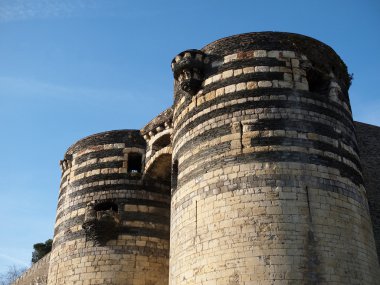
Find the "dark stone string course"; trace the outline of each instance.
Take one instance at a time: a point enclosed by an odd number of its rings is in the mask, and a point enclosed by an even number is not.
[[[222,72],[225,71],[233,69],[239,69],[247,67],[261,66],[278,67],[276,66],[282,67],[286,67],[286,62],[284,61],[279,60],[275,58],[270,58],[265,57],[261,58],[257,58],[241,59],[235,60],[231,62],[225,63],[221,65],[216,67],[212,67],[208,70],[206,70],[205,77],[207,78]]]
[[[80,215],[66,220],[57,225],[56,226],[54,230],[54,236],[63,231],[69,231],[70,228],[76,225],[82,224],[84,220],[84,215]]]
[[[72,184],[70,186],[74,188],[80,187],[81,186],[85,186],[81,189],[72,191],[69,195],[70,198],[77,196],[78,191],[84,191],[90,189],[95,189],[95,192],[103,191],[120,190],[126,189],[128,190],[139,189],[143,189],[142,186],[143,185],[141,182],[137,184],[132,183],[131,184],[129,179],[118,179],[118,183],[107,183],[108,181],[113,179],[104,179],[93,183],[105,182],[104,183],[103,185],[95,185],[91,183],[89,184],[91,185],[86,184],[78,185],[74,187]],[[60,189],[59,201],[60,200],[62,195],[67,193],[67,189],[69,185],[68,185]]]
[[[361,171],[360,161],[353,155],[342,148],[336,148],[330,144],[318,141],[312,141],[307,139],[303,139],[283,137],[263,137],[259,138],[251,138],[251,147],[260,146],[296,146],[308,148],[311,148],[322,151],[328,151],[336,154],[349,160]],[[213,157],[218,154],[224,153],[230,150],[230,142],[225,142],[224,144],[216,145],[211,148],[207,148],[204,150],[197,153],[197,156],[193,156],[181,162],[180,167],[181,170],[188,168],[189,166],[201,164],[204,159],[208,157]],[[183,149],[180,150],[184,151]]]
[[[207,158],[214,157],[217,155],[230,151],[231,147],[230,148],[232,142],[228,141],[213,146],[208,148],[205,148],[198,152],[196,156],[194,155],[184,160],[180,163],[179,168],[180,172],[192,165],[197,165],[201,163]],[[183,155],[184,152],[192,149],[191,144],[189,144],[187,149],[183,148],[182,148],[177,152],[179,156]]]
[[[78,165],[88,160],[96,158],[97,159],[105,158],[108,157],[119,156],[123,157],[124,153],[122,148],[117,148],[119,149],[111,149],[95,151],[84,154],[75,158],[74,162]]]
[[[64,183],[67,182],[68,176],[69,178],[69,173],[66,173],[65,175],[61,177],[60,188],[61,188]]]
[[[128,227],[124,226],[119,228],[119,235],[121,234],[125,235],[134,236],[139,236],[152,237],[161,239],[165,240],[169,240],[169,237],[170,233],[165,231],[151,229],[147,229],[134,227]],[[65,242],[66,242],[78,239],[85,238],[85,232],[82,230],[79,231],[71,233],[67,233],[62,237],[56,239],[53,246],[56,246]]]
[[[205,173],[219,169],[224,166],[251,163],[260,163],[267,162],[271,163],[282,162],[295,162],[307,164],[321,165],[322,166],[335,168],[339,170],[341,175],[351,180],[355,185],[363,185],[363,179],[360,172],[341,162],[339,162],[334,159],[313,154],[306,154],[301,152],[271,151],[272,152],[250,153],[242,154],[229,158],[228,157],[215,159],[216,160],[209,161],[199,165],[189,174],[183,176],[179,179],[177,189],[181,188],[185,184],[191,180],[203,175]],[[177,191],[173,191],[172,196],[175,192]]]
[[[352,123],[348,122],[344,125],[347,129],[341,129],[343,130],[342,134],[338,134],[333,128],[322,123],[306,121],[306,120],[282,119],[262,119],[252,125],[254,129],[259,131],[264,130],[287,130],[307,132],[316,132],[320,134],[328,132],[330,134],[331,138],[340,139],[346,144],[352,147],[356,152],[358,149],[353,130],[351,129]],[[254,109],[261,108],[291,108],[293,103],[286,101],[272,101],[262,101],[248,102],[240,104],[236,104],[232,106],[212,111],[209,113],[199,117],[188,123],[188,124],[175,134],[174,144],[178,143],[178,140],[187,132],[196,126],[205,122],[216,116],[221,116],[227,114],[232,118],[232,112],[248,110],[250,108]],[[300,104],[299,108],[306,111],[310,111],[320,113],[325,113],[326,109],[324,109],[312,104]],[[338,127],[339,120],[338,115],[333,112],[330,112],[324,115],[331,115],[335,119]]]
[[[170,209],[170,201],[166,202],[145,199],[131,198],[122,198],[118,197],[117,200],[117,204],[124,205],[138,205],[149,206],[166,209]],[[86,207],[86,206],[88,202],[79,202],[79,203],[64,209],[57,213],[56,220],[56,221],[60,218],[66,213],[69,213],[73,211]]]
[[[256,187],[265,187],[263,186],[274,187],[280,186],[285,187],[302,187],[306,184],[313,188],[316,188],[324,190],[328,192],[334,192],[353,199],[364,207],[368,209],[367,201],[359,194],[358,194],[356,189],[339,181],[306,175],[285,175],[272,173],[268,175],[255,175],[244,177],[234,178],[227,187],[223,181],[208,186],[210,186],[207,196],[211,195],[215,195],[213,191],[215,188],[220,190],[224,187],[228,188],[228,191],[233,191],[241,189]],[[221,167],[219,163],[229,164],[233,160],[225,161],[229,158],[211,162],[207,165],[203,165],[192,172],[192,175],[187,175],[181,179],[180,183],[176,189],[173,189],[172,196],[174,196],[178,189],[184,184],[193,179],[200,176],[205,173],[212,171]],[[300,162],[298,158],[298,161],[285,160],[281,161],[276,158],[271,161],[269,159],[257,161],[255,162]],[[237,166],[241,159],[236,159],[233,164]],[[212,165],[217,165],[217,167],[212,167]],[[243,183],[244,187],[239,186]],[[361,180],[360,176],[357,180]]]
[[[62,197],[60,197],[58,201],[57,208],[58,209],[65,203],[66,199],[66,197],[64,196]]]
[[[321,123],[299,120],[270,119],[262,119],[250,125],[250,131],[260,131],[277,130],[294,131],[306,133],[313,133],[341,141],[345,144],[351,146],[356,153],[358,149],[356,142],[349,135],[339,134],[331,127]],[[210,140],[216,137],[216,135],[221,136],[226,135],[231,133],[231,126],[225,125],[218,128],[212,129],[197,136],[192,139],[188,140],[177,150],[177,154],[180,155],[190,150],[195,146],[205,141]],[[347,156],[348,159],[353,156],[341,148],[338,153]],[[360,163],[354,158],[349,160],[356,161],[359,169],[360,169]],[[265,139],[261,138],[264,143]]]
[[[363,170],[361,168],[360,162],[357,157],[349,152],[342,148],[338,148],[330,144],[324,142],[305,139],[296,138],[280,137],[263,137],[259,138],[251,138],[251,147],[258,146],[272,146],[276,145],[291,146],[296,146],[316,149],[318,150],[331,152],[336,154],[346,159],[351,161],[359,170]]]
[[[237,76],[233,76],[226,79],[223,79],[205,86],[203,89],[203,93],[205,94],[209,92],[220,88],[223,87],[244,82],[253,81],[266,81],[279,80],[283,80],[284,76],[284,72],[257,72],[253,73],[243,74]]]
[[[161,215],[141,212],[128,212],[121,210],[119,212],[123,219],[121,220],[126,221],[139,221],[150,222],[158,224],[168,225],[169,227],[169,221],[170,223],[169,217]],[[54,235],[56,235],[62,231],[67,230],[72,227],[74,226],[83,224],[84,220],[84,215],[79,215],[79,216],[72,218],[66,220],[56,226],[54,233]]]
[[[335,168],[339,170],[341,175],[351,180],[354,184],[359,185],[363,185],[363,179],[361,173],[346,164],[331,158],[317,155],[313,154],[307,154],[300,152],[295,152],[275,151],[277,152],[257,153],[251,153],[243,155],[237,156],[238,163],[245,163],[254,161],[267,162],[296,162],[308,164],[321,165],[326,167],[330,167]]]
[[[59,197],[58,195],[58,200],[60,200],[62,196],[64,196],[66,194],[67,190],[67,185],[65,186],[60,188]]]
[[[264,119],[266,120],[261,120],[249,126],[251,131],[274,130],[297,131],[305,133],[314,133],[334,139],[338,140],[351,147],[352,147],[355,152],[358,152],[357,144],[353,137],[350,136],[351,133],[345,133],[339,134],[335,131],[333,127],[328,126],[322,123],[306,121],[307,120],[296,120],[270,119]]]
[[[168,231],[163,231],[150,229],[133,227],[121,227],[119,233],[134,236],[141,236],[154,237],[166,240],[169,240],[170,236],[169,238],[170,232]]]
[[[169,258],[169,253],[168,249],[161,249],[153,247],[147,246],[137,246],[129,245],[127,246],[114,246],[112,249],[112,253],[116,254],[127,255],[132,254],[136,254],[144,256],[151,256],[153,255],[159,257],[164,257]],[[86,248],[78,249],[70,254],[68,258],[72,259],[79,258],[85,255],[95,255],[99,258],[103,258],[100,251],[101,248],[107,248],[105,247],[99,247],[94,250],[94,247],[90,247]],[[109,249],[106,250],[109,251]]]
[[[177,132],[173,143],[176,143],[179,137],[183,136],[183,134],[198,125],[209,120],[210,119],[219,116],[227,114],[231,114],[231,118],[233,112],[240,111],[253,110],[261,108],[286,108],[291,109],[295,107],[295,104],[297,104],[297,108],[305,111],[309,111],[324,115],[332,118],[339,122],[343,121],[344,126],[350,131],[350,135],[354,134],[354,130],[352,121],[348,119],[347,120],[343,119],[339,114],[327,108],[322,107],[311,103],[295,102],[283,100],[261,100],[259,101],[252,101],[236,104],[220,109],[213,110],[201,116],[196,118],[189,123],[178,131]],[[190,119],[197,112],[190,112],[177,124],[181,124]],[[199,112],[207,108],[202,108]]]
[[[124,221],[138,221],[151,222],[155,223],[169,226],[170,221],[170,217],[162,215],[159,215],[155,213],[154,214],[141,212],[125,211],[124,210],[125,217]],[[169,208],[167,210],[169,213]]]
[[[149,183],[139,184],[132,184],[128,183],[128,180],[122,179],[112,184],[98,185],[90,185],[85,187],[80,190],[76,190],[70,194],[68,198],[72,199],[76,199],[83,195],[87,195],[92,193],[107,192],[111,193],[113,190],[120,192],[120,191],[124,192],[124,195],[128,195],[131,193],[136,193],[136,195],[141,195],[141,191],[167,196],[170,196],[170,190],[169,192],[166,185],[161,186],[154,184]],[[59,197],[58,205],[57,209],[59,209],[65,201],[65,196]],[[117,195],[121,195],[119,192]],[[107,180],[103,182],[107,182]]]
[[[185,133],[192,129],[198,125],[211,119],[220,116],[227,114],[231,114],[231,118],[233,112],[249,110],[253,110],[261,108],[285,108],[292,109],[297,104],[297,108],[305,111],[309,111],[324,115],[332,118],[332,123],[335,119],[338,127],[338,123],[343,123],[346,128],[349,135],[349,140],[353,141],[354,131],[352,120],[347,119],[343,117],[339,114],[327,108],[308,103],[298,102],[297,103],[293,102],[284,100],[261,100],[259,101],[252,101],[241,103],[236,104],[219,109],[213,110],[205,114],[198,117],[191,121],[185,126],[178,131],[175,136],[173,143],[175,145],[180,137]],[[178,122],[179,126],[184,122],[189,120],[196,112],[191,114],[187,114],[182,121]],[[285,125],[287,121],[283,118],[278,120],[281,120],[285,121],[281,125]]]
[[[313,100],[317,102],[324,103],[331,107],[330,110],[338,114],[341,114],[341,119],[351,123],[348,125],[352,126],[352,116],[350,112],[345,109],[338,103],[330,100],[327,96],[323,96],[320,94],[312,92],[300,90],[296,90],[289,88],[256,88],[258,89],[235,91],[205,102],[198,106],[193,109],[185,115],[182,119],[177,122],[178,125],[180,125],[196,114],[214,105],[221,103],[227,102],[244,98],[252,97],[269,96],[284,95],[288,97],[299,98],[304,98]],[[191,100],[186,100],[176,111],[175,115],[180,114],[191,102]],[[292,100],[292,104],[296,103]]]
[[[110,162],[96,163],[92,164],[79,168],[74,171],[74,174],[75,176],[80,174],[86,172],[98,169],[111,168],[122,168],[123,166],[123,161],[108,161]]]
[[[132,246],[128,246],[128,247],[122,250],[123,251],[119,253],[122,254],[138,254],[144,256],[153,256],[169,258],[169,250],[167,249],[161,249],[153,247],[145,246],[146,247]],[[167,240],[166,237],[165,240]]]
[[[112,193],[112,191],[136,191],[136,193],[143,191],[158,194],[167,195],[171,195],[165,191],[167,191],[166,187],[159,187],[154,185],[144,184],[142,185],[125,183],[125,180],[121,179],[118,183],[114,184],[98,185],[91,186],[75,191],[69,195],[70,199],[73,199],[77,197],[92,193],[102,192],[103,191],[107,192]]]
[[[207,140],[211,140],[217,138],[215,137],[219,137],[227,135],[231,133],[231,126],[227,125],[224,125],[218,128],[215,128],[208,130],[197,136],[189,140],[188,140],[177,150],[176,155],[178,156],[198,145],[203,142]]]
[[[287,188],[304,188],[306,184],[312,192],[313,189],[323,190],[327,192],[336,193],[352,199],[359,203],[364,208],[368,211],[368,205],[366,199],[359,194],[356,188],[336,180],[334,180],[308,175],[298,175],[278,174],[272,173],[274,174],[267,174],[253,175],[235,178],[231,180],[229,185],[225,185],[224,182],[220,182],[210,185],[209,190],[199,189],[197,194],[203,197],[215,196],[214,189],[226,187],[229,191],[240,190],[244,190],[248,193],[252,192],[251,188],[264,187],[270,187],[274,188],[278,187]],[[273,192],[280,193],[282,190],[277,191],[273,190]],[[182,201],[178,201],[178,205],[182,204]]]
[[[139,181],[141,178],[141,176],[136,176],[129,173],[113,173],[109,174],[100,174],[82,178],[71,182],[71,186],[74,187],[81,186],[81,185],[90,183],[95,182],[110,180],[118,180],[122,179],[129,180],[135,180]]]
[[[275,80],[284,80],[284,74],[287,72],[253,72],[255,73],[242,74],[224,79],[222,79],[216,82],[211,83],[205,86],[202,90],[204,94],[222,87],[225,87],[229,85],[234,84],[242,83],[250,81],[257,81],[266,80],[270,81]],[[332,101],[328,98],[328,94],[323,93],[323,94],[318,93],[314,93],[315,97],[321,100],[326,99],[330,105],[332,103],[339,104]],[[349,105],[349,101],[345,95],[339,92],[337,96],[340,101],[345,102]],[[231,66],[230,70],[231,69],[236,69],[240,68],[239,66],[233,67],[234,62],[230,62]],[[313,93],[309,91],[303,90],[299,91]],[[249,67],[255,67],[254,65]],[[210,74],[211,76],[216,74]],[[280,87],[275,89],[281,89]],[[290,89],[294,91],[296,89]],[[289,67],[290,71],[292,69]]]

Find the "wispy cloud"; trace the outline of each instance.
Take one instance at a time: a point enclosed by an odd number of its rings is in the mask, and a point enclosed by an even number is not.
[[[64,99],[89,98],[95,99],[110,98],[124,98],[133,97],[126,90],[106,89],[96,89],[79,86],[64,86],[51,83],[26,78],[4,77],[0,77],[0,98],[5,97],[42,98]]]
[[[26,0],[0,0],[0,21],[4,22],[25,20],[29,19],[67,17],[74,16],[84,10],[93,9],[97,7],[98,0]]]
[[[0,0],[0,22],[11,22],[38,19],[51,19],[74,18],[89,18],[106,17],[119,18],[133,20],[144,18],[149,19],[162,13],[162,9],[158,9],[143,1],[112,0]]]
[[[8,262],[9,263],[17,263],[15,264],[22,265],[28,267],[31,265],[24,260],[19,259],[9,255],[2,253],[0,253],[0,259],[2,259]]]

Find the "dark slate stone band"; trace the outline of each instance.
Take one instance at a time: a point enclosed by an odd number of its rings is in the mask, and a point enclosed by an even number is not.
[[[224,87],[235,84],[242,83],[250,81],[266,81],[279,80],[283,80],[284,76],[284,72],[253,72],[255,73],[242,74],[237,76],[229,77],[230,78],[220,80],[214,83],[211,83],[203,88],[203,94],[205,94],[211,91],[215,90],[219,88]]]
[[[160,224],[167,225],[169,228],[169,221],[170,223],[169,217],[156,214],[147,213],[139,212],[127,212],[120,210],[122,211],[119,211],[124,221],[136,221],[151,222],[156,224]],[[84,215],[79,215],[79,216],[72,218],[66,220],[61,223],[55,227],[54,234],[55,235],[56,235],[62,231],[66,231],[70,228],[74,226],[83,224],[84,220]]]
[[[176,152],[177,156],[181,155],[184,152],[188,151],[188,150],[193,148],[201,143],[206,141],[209,140],[215,139],[215,138],[227,135],[231,133],[231,126],[227,125],[224,125],[218,128],[215,128],[208,130],[197,136],[191,139],[186,141],[180,148],[178,148]],[[177,137],[178,140],[181,137]]]
[[[261,57],[263,58],[255,58],[241,59],[235,60],[231,62],[225,63],[221,65],[216,67],[212,67],[208,70],[206,70],[205,76],[206,78],[211,76],[222,72],[227,70],[243,68],[247,67],[264,66],[275,67],[279,66],[282,67],[286,67],[286,62],[273,58]]]
[[[333,153],[350,161],[361,171],[361,167],[360,162],[356,157],[342,148],[338,148],[326,143],[318,141],[312,141],[305,139],[292,138],[284,137],[265,137],[261,138],[251,138],[251,147],[260,146],[296,146],[301,147],[310,148],[322,151],[327,151]],[[222,154],[230,150],[230,142],[225,142],[225,143],[218,145],[213,146],[212,148],[206,149],[187,159],[182,161],[179,167],[182,170],[186,169],[191,166],[201,164],[205,159],[209,157],[213,157],[219,154]]]
[[[307,139],[294,138],[282,137],[263,137],[259,138],[251,138],[251,147],[258,146],[271,146],[275,145],[292,146],[304,147],[308,148],[312,148],[323,151],[326,151],[337,154],[339,156],[343,157],[348,160],[349,160],[361,171],[361,167],[360,162],[358,158],[346,150],[342,148],[338,148],[330,144],[323,142],[319,141],[315,141]]]
[[[352,147],[354,151],[358,153],[358,148],[356,142],[350,134],[339,134],[331,127],[321,123],[299,120],[270,119],[262,119],[250,125],[250,131],[257,131],[279,130],[292,131],[296,131],[306,133],[314,133],[319,135],[328,137],[333,139],[340,140],[347,145]],[[188,151],[203,142],[214,138],[218,136],[226,135],[231,133],[231,128],[228,124],[217,128],[209,130],[187,141],[177,150],[177,156]],[[341,155],[345,155],[346,151],[342,149],[339,153]],[[357,164],[360,169],[360,163],[357,163]],[[262,138],[263,143],[266,138]],[[351,153],[349,157],[352,157]]]
[[[170,201],[164,202],[153,200],[144,199],[132,198],[117,198],[117,200],[118,204],[123,205],[138,205],[149,206],[163,209],[163,211],[166,209],[170,209]],[[89,201],[87,202],[80,202],[69,207],[61,210],[62,211],[57,212],[56,221],[60,218],[65,214],[86,207],[86,206]]]
[[[82,178],[71,182],[71,187],[76,187],[81,185],[90,183],[95,182],[110,180],[118,180],[122,179],[129,180],[140,180],[142,176],[137,175],[133,175],[129,173],[111,173],[109,174],[102,174],[94,175]]]
[[[169,257],[169,250],[167,249],[156,248],[148,246],[136,246],[128,245],[127,247],[125,246],[114,246],[112,252],[116,254],[129,254],[133,255],[137,254],[143,256],[153,256],[153,255],[158,257],[167,258]],[[86,251],[87,248],[79,249],[70,253],[67,257],[71,259],[79,258],[83,256],[84,255],[95,255],[95,254],[101,257],[101,252],[99,255],[99,247],[95,250],[94,251],[94,247],[90,247],[91,251]],[[108,249],[105,247],[100,247],[106,250]]]
[[[156,230],[133,227],[128,227],[124,226],[119,228],[119,234],[125,235],[136,236],[140,236],[153,237],[169,241],[169,232],[165,231]],[[71,233],[67,233],[62,237],[56,238],[54,241],[53,247],[68,241],[85,238],[85,232],[82,230],[79,231]]]
[[[327,109],[336,114],[344,121],[349,123],[348,126],[352,129],[352,114],[341,106],[341,105],[328,99],[328,96],[321,96],[320,94],[307,91],[297,90],[292,89],[288,88],[257,88],[259,89],[236,91],[222,96],[206,102],[196,107],[187,114],[180,120],[176,124],[180,126],[184,122],[188,120],[196,114],[212,106],[217,104],[245,98],[250,97],[256,98],[254,97],[277,95],[284,95],[288,97],[294,97],[305,98],[313,100],[317,102],[324,103],[331,107]],[[179,114],[187,107],[186,104],[182,104],[176,111],[175,115]],[[295,102],[293,100],[289,102],[294,105]],[[187,103],[190,104],[191,100]]]
[[[107,157],[120,156],[122,157],[124,154],[123,155],[123,150],[122,148],[118,148],[116,149],[111,149],[96,151],[90,152],[82,155],[76,158],[75,159],[75,164],[80,164],[86,161],[94,158],[99,159]]]
[[[110,162],[96,163],[92,164],[79,168],[74,171],[74,174],[75,176],[80,174],[86,172],[98,169],[111,168],[122,168],[123,166],[123,161],[108,161]]]
[[[183,136],[183,134],[194,128],[194,127],[207,121],[213,118],[227,114],[231,114],[231,118],[233,112],[240,111],[249,110],[253,110],[261,108],[287,108],[291,109],[294,108],[294,102],[289,101],[285,100],[261,100],[259,101],[253,101],[236,104],[223,108],[214,110],[207,113],[191,121],[185,126],[177,131],[174,138],[173,145],[177,143],[179,137]],[[349,135],[350,137],[354,136],[354,130],[352,120],[348,119],[333,111],[327,108],[313,104],[308,103],[298,102],[297,105],[297,109],[293,109],[295,110],[300,109],[306,111],[314,112],[320,114],[330,117],[332,122],[336,121],[337,126],[341,121],[345,127],[349,129]],[[195,113],[194,111],[191,115],[190,111],[179,123],[178,121],[178,126],[181,126],[181,123],[190,119]],[[279,119],[284,121],[282,125],[286,124],[287,120]],[[198,112],[202,110],[197,110]]]
[[[148,185],[140,185],[123,183],[123,181],[120,182],[122,183],[114,184],[108,184],[104,185],[90,186],[74,192],[70,193],[69,197],[72,199],[78,196],[82,196],[88,194],[100,192],[104,191],[108,192],[117,191],[143,191],[152,193],[165,195],[165,196],[170,194],[166,192],[166,186],[165,188],[147,184]]]
[[[231,114],[230,116],[232,119],[232,113],[237,111],[254,110],[260,108],[287,108],[291,109],[294,108],[294,102],[283,100],[261,100],[263,101],[243,102],[245,103],[236,104],[220,109],[213,110],[191,121],[185,126],[179,129],[175,135],[173,143],[175,145],[180,137],[185,133],[196,126],[213,118],[227,114]],[[320,114],[330,117],[332,122],[336,119],[336,124],[338,127],[341,123],[345,124],[343,126],[349,130],[345,130],[349,133],[350,136],[354,136],[354,130],[352,121],[329,109],[314,104],[298,102],[297,104],[297,108],[306,111],[314,112]],[[190,119],[191,115],[194,115],[195,111],[193,114],[187,114],[184,119],[177,123],[180,127],[182,123]],[[294,109],[295,111],[298,109]]]
[[[203,175],[205,173],[219,169],[223,166],[243,164],[257,162],[261,163],[266,162],[272,163],[279,162],[295,162],[307,164],[322,165],[320,166],[331,167],[338,169],[343,177],[350,179],[355,185],[363,185],[363,179],[361,173],[344,163],[340,162],[328,157],[312,154],[308,154],[300,152],[276,151],[270,151],[272,152],[248,153],[239,155],[229,158],[228,157],[215,159],[211,161],[208,161],[197,166],[192,172],[181,177],[178,182],[178,189],[191,180]],[[173,190],[172,196],[175,192]]]
[[[223,181],[219,184],[211,185],[208,191],[203,191],[203,195],[207,197],[215,195],[214,190],[215,188],[226,187],[230,191],[241,189],[240,184],[245,184],[248,192],[250,188],[259,187],[270,187],[277,188],[275,187],[296,188],[305,188],[306,184],[310,190],[316,189],[339,194],[352,199],[359,203],[364,208],[368,211],[368,207],[366,199],[359,194],[356,188],[337,180],[333,180],[320,177],[316,177],[311,175],[294,175],[292,176],[284,174],[274,174],[267,174],[253,175],[235,178],[230,180],[230,184],[226,186]],[[178,205],[182,203],[182,201],[178,201]],[[275,192],[278,193],[283,190],[280,190]]]

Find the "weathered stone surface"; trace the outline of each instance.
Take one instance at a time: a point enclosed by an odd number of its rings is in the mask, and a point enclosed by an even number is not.
[[[172,60],[175,81],[173,106],[160,114],[140,130],[111,131],[87,137],[71,146],[60,163],[62,173],[52,254],[34,266],[17,281],[17,285],[37,284],[35,279],[48,276],[48,284],[114,284],[148,285],[209,284],[218,285],[287,284],[377,284],[380,276],[375,244],[375,239],[380,250],[380,196],[378,191],[380,162],[380,128],[352,121],[348,91],[350,80],[345,64],[331,48],[316,40],[298,34],[266,32],[237,35],[216,41],[199,50],[186,50]]]
[[[357,144],[351,115],[347,93],[349,78],[344,64],[331,48],[313,39],[294,34],[278,33],[251,33],[224,38],[208,45],[202,49],[211,59],[211,67],[205,70],[205,81],[222,73],[218,80],[212,80],[194,97],[199,104],[193,106],[175,86],[172,145],[173,159],[178,165],[172,188],[171,211],[171,239],[170,280],[171,284],[273,284],[375,284],[380,276],[371,222],[368,213],[368,204],[364,189]],[[324,85],[339,88],[332,98]],[[214,68],[213,62],[221,59],[223,63]]]
[[[63,172],[57,214],[53,246],[50,261],[48,284],[168,284],[170,190],[169,186],[147,177],[143,177],[147,144],[138,130],[122,130],[93,135],[78,142],[69,148],[65,156],[70,162]],[[165,122],[165,114],[150,125],[149,129],[154,129],[158,132],[164,132]]]
[[[355,127],[360,153],[360,158],[363,169],[363,173],[368,200],[375,238],[378,256],[380,257],[380,127],[357,122],[355,122]]]

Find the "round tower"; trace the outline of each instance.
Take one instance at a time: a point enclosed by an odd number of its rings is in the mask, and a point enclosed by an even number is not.
[[[156,182],[147,182],[143,175],[146,143],[138,130],[121,130],[96,134],[82,139],[69,148],[61,162],[62,175],[55,227],[55,231],[48,278],[48,284],[111,284],[115,285],[128,284],[166,285],[168,280],[170,194],[166,186]]]
[[[290,33],[263,32],[238,35],[216,41],[199,50],[187,50],[175,57],[172,64],[175,80],[175,100],[173,108],[173,150],[170,263],[170,284],[332,284],[376,284],[380,277],[378,264],[359,158],[348,94],[351,79],[344,63],[330,47],[312,38]]]

